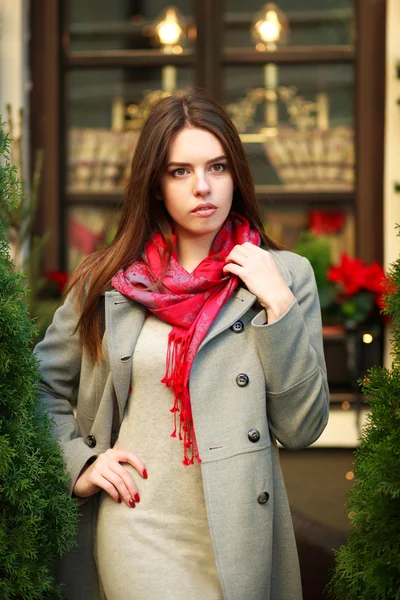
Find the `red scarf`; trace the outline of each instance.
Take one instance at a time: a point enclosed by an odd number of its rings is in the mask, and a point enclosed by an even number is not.
[[[134,261],[128,268],[120,270],[111,281],[112,286],[121,293],[147,307],[149,311],[173,326],[169,335],[165,377],[160,381],[171,388],[174,394],[174,405],[171,410],[174,414],[174,430],[171,436],[176,437],[177,430],[176,413],[179,412],[179,438],[184,444],[184,465],[193,464],[195,458],[200,461],[192,417],[189,389],[189,380],[191,368],[197,351],[221,308],[239,284],[239,278],[230,274],[226,275],[222,271],[226,258],[235,245],[249,242],[260,246],[260,234],[252,228],[245,218],[235,213],[230,213],[214,240],[208,257],[201,262],[192,273],[188,273],[178,262],[176,246],[176,235],[173,236],[174,248],[166,274],[161,282],[151,290],[145,289],[155,284],[161,277],[165,268],[164,254],[167,250],[167,245],[162,235],[156,232],[147,243],[141,258]],[[191,448],[190,459],[187,452]]]

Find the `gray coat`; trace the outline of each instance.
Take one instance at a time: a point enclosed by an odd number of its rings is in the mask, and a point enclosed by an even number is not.
[[[225,600],[301,600],[302,596],[296,548],[288,502],[279,463],[276,439],[286,448],[299,449],[308,446],[320,436],[328,420],[328,390],[323,352],[320,310],[314,276],[309,261],[287,251],[271,251],[280,272],[297,299],[278,321],[265,326],[265,314],[249,291],[241,286],[222,308],[199,349],[193,364],[190,380],[191,403],[197,439],[202,462],[201,468],[210,532]],[[57,312],[44,340],[37,346],[42,382],[40,394],[54,420],[54,430],[60,441],[71,482],[71,491],[80,472],[88,459],[110,447],[113,425],[117,428],[123,417],[130,386],[132,357],[145,317],[145,308],[115,291],[105,293],[106,330],[103,340],[104,360],[94,366],[80,347],[77,335],[71,335],[78,320],[74,302],[69,297]],[[60,561],[58,576],[66,585],[66,597],[75,600],[98,600],[99,594],[95,565],[92,555],[92,542],[96,519],[97,497],[81,502],[82,515],[78,548]],[[71,405],[77,387],[78,397],[75,417]]]

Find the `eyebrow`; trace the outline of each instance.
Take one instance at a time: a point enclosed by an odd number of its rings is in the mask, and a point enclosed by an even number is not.
[[[168,162],[167,168],[171,167],[172,166],[193,166],[189,163],[183,162],[170,162],[169,164]],[[227,157],[224,155],[222,155],[215,158],[211,159],[206,162],[206,164],[210,164],[221,160],[227,160]]]

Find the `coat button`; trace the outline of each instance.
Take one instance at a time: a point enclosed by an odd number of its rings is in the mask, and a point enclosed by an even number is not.
[[[264,504],[269,500],[269,496],[268,492],[264,492],[260,493],[257,500],[260,505]]]
[[[243,331],[244,327],[243,322],[239,320],[238,321],[234,323],[231,327],[232,331],[236,333],[239,333]]]
[[[248,385],[249,381],[249,377],[244,373],[239,373],[236,378],[236,382],[239,387],[244,387]]]
[[[254,443],[259,441],[260,437],[260,434],[258,430],[254,429],[250,429],[248,433],[248,439],[252,442]]]
[[[90,448],[94,448],[95,447],[97,442],[95,437],[91,435],[88,435],[86,439],[86,443]]]

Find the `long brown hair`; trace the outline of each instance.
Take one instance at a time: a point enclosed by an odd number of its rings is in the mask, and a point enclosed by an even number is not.
[[[100,305],[102,293],[109,287],[111,279],[120,269],[128,266],[141,254],[148,239],[157,231],[163,234],[171,250],[172,223],[160,199],[160,179],[167,160],[167,155],[172,136],[183,127],[188,126],[207,130],[217,137],[226,153],[233,177],[235,188],[233,194],[232,209],[247,218],[253,228],[259,232],[264,245],[275,249],[279,248],[264,232],[248,160],[236,129],[224,110],[216,103],[198,92],[180,96],[171,96],[163,99],[155,107],[145,122],[133,156],[130,180],[127,189],[117,232],[114,240],[107,246],[86,257],[73,274],[68,286],[67,293],[75,287],[77,305],[80,315],[77,327],[82,345],[94,362],[101,357],[101,324]]]

